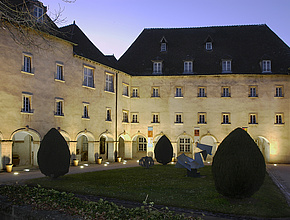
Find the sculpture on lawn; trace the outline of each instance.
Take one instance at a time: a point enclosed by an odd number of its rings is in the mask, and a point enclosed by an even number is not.
[[[149,168],[154,165],[154,161],[153,161],[152,157],[144,156],[146,157],[142,157],[139,161],[139,165],[148,169]]]
[[[197,147],[202,150],[201,152],[195,153],[195,158],[193,159],[185,155],[184,153],[177,157],[178,160],[175,166],[177,168],[186,168],[187,170],[187,176],[190,177],[200,177],[200,173],[198,172],[197,171],[198,168],[204,167],[203,158],[205,161],[206,159],[208,154],[211,155],[212,155],[212,146],[208,145],[200,144],[198,142]]]

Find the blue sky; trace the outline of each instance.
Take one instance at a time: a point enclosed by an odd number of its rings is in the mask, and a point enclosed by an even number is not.
[[[234,25],[259,24],[266,24],[288,45],[290,45],[290,0],[77,0],[73,3],[66,3],[61,0],[41,0],[49,9],[48,14],[53,13],[61,8],[64,9],[61,18],[66,20],[57,26],[64,26],[75,22],[98,48],[106,55],[113,54],[118,58],[122,55],[138,36],[144,28],[152,28],[156,27],[163,28],[167,28],[213,26]]]

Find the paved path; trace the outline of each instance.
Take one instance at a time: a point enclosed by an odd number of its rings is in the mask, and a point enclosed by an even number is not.
[[[284,194],[289,206],[290,206],[290,164],[279,164],[275,165],[271,164],[268,164],[267,167],[267,171],[273,180],[283,193]]]
[[[0,184],[5,184],[20,183],[25,180],[30,179],[36,178],[45,177],[45,175],[41,173],[39,169],[35,167],[28,167],[22,166],[20,167],[13,167],[13,169],[11,173],[7,173],[6,171],[0,172]],[[73,174],[85,172],[89,172],[105,170],[115,169],[140,166],[139,165],[139,163],[135,160],[129,160],[126,162],[120,162],[122,163],[112,162],[108,163],[104,162],[101,165],[97,164],[81,164],[78,166],[71,166],[68,174]]]

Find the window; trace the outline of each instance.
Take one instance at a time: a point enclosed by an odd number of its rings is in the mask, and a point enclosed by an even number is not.
[[[258,87],[256,86],[249,86],[249,97],[258,97]]]
[[[275,124],[284,124],[284,117],[283,113],[276,113],[275,116]]]
[[[147,143],[146,138],[142,137],[138,137],[138,151],[147,151]]]
[[[162,72],[162,62],[153,62],[153,73],[156,74],[161,74]]]
[[[206,87],[198,87],[198,97],[207,97],[206,91]]]
[[[114,75],[112,74],[106,73],[106,78],[105,87],[105,91],[114,92]]]
[[[160,122],[159,119],[159,113],[152,113],[152,123],[159,123]]]
[[[89,67],[84,67],[84,78],[83,85],[89,87],[94,88],[94,69]]]
[[[275,97],[284,97],[283,90],[283,86],[276,86],[275,89]]]
[[[159,91],[159,87],[152,87],[152,96],[150,97],[160,97]]]
[[[55,116],[64,116],[64,100],[61,98],[56,98],[55,101]]]
[[[231,97],[230,91],[230,87],[222,87],[222,95],[220,96],[225,97]]]
[[[222,63],[222,72],[225,73],[230,73],[231,71],[231,60],[223,60]]]
[[[23,69],[22,71],[26,73],[33,73],[32,70],[32,56],[28,55],[23,55]]]
[[[176,113],[175,116],[175,123],[179,123],[177,124],[182,123],[183,123],[182,117],[182,113]]]
[[[184,73],[192,73],[193,71],[193,62],[191,61],[185,61],[184,64]]]
[[[44,12],[43,14],[43,8],[36,6],[34,6],[33,14],[35,18],[36,16],[37,20],[38,21],[42,22],[43,20],[43,16]]]
[[[189,152],[191,151],[190,146],[190,138],[180,138],[179,141],[179,151],[182,152]]]
[[[64,69],[63,65],[59,64],[57,64],[56,67],[56,74],[55,79],[58,80],[64,81]]]
[[[161,52],[166,52],[167,50],[167,44],[165,43],[161,43]]]
[[[123,117],[122,122],[128,123],[129,122],[128,115],[128,111],[124,110],[123,111]]]
[[[132,113],[132,123],[139,123],[138,118],[138,113]]]
[[[268,72],[270,73],[271,71],[271,60],[263,60],[262,63],[262,71],[263,73]]]
[[[198,113],[198,124],[206,124],[206,113]]]
[[[128,98],[129,94],[129,88],[128,84],[123,83],[123,91],[122,95],[125,96],[127,96]]]
[[[89,103],[85,102],[83,102],[83,114],[82,118],[87,119],[91,118],[89,116]]]
[[[212,42],[206,42],[206,45],[205,46],[207,51],[213,50],[212,49]]]
[[[183,97],[182,91],[182,87],[176,87],[175,90],[175,97]]]
[[[106,121],[112,121],[111,114],[111,108],[106,108]]]
[[[139,97],[139,89],[137,88],[132,88],[132,96],[131,97],[135,98]]]
[[[257,114],[256,113],[252,113],[250,114],[249,115],[249,124],[258,124],[257,119]]]
[[[222,124],[230,124],[230,113],[222,113]]]
[[[32,95],[34,94],[30,93],[23,92],[22,95],[22,105],[21,112],[24,113],[32,113],[35,111],[32,108]]]

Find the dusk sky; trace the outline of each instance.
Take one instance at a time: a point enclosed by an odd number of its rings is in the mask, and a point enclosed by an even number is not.
[[[114,54],[117,59],[122,55],[140,34],[144,28],[169,28],[192,27],[214,26],[235,25],[260,24],[267,24],[289,47],[290,43],[290,0],[77,0],[73,3],[66,3],[61,0],[44,0],[42,1],[48,8],[48,15],[52,14],[60,8],[64,9],[61,19],[65,19],[65,22],[58,23],[58,26],[64,26],[75,22],[96,46],[106,55]],[[51,15],[52,19],[55,16]]]

